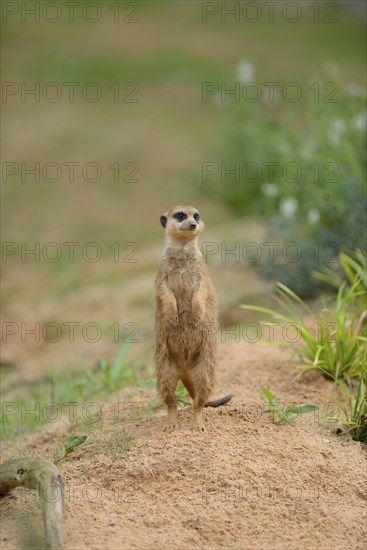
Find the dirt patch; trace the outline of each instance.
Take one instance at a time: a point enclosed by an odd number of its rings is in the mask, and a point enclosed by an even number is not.
[[[128,402],[135,414],[153,396],[154,390],[138,389],[132,397],[131,390],[124,390],[118,397],[119,405],[123,405],[124,414],[116,416],[116,401],[105,407],[100,432],[91,436],[91,444],[79,448],[60,466],[65,480],[66,496],[64,527],[64,549],[151,549],[155,548],[216,549],[329,549],[364,548],[366,533],[366,449],[362,444],[332,435],[325,420],[327,399],[332,396],[333,386],[314,373],[297,381],[295,365],[288,352],[272,347],[232,342],[220,346],[220,366],[216,396],[232,391],[235,395],[233,403],[221,409],[206,410],[206,432],[202,435],[190,431],[190,407],[180,410],[180,429],[172,434],[162,432],[165,413],[161,411],[151,417],[135,421],[134,414],[127,413]],[[42,548],[43,533],[41,517],[32,494],[18,490],[2,501],[3,525],[1,546],[4,550]],[[265,410],[259,395],[262,386],[268,386],[281,402],[311,403],[319,405],[319,412],[298,417],[294,426],[276,426]],[[70,424],[66,421],[42,430],[28,442],[26,451],[44,455],[70,432]],[[111,455],[111,434],[122,434],[125,430],[136,438],[128,454]]]

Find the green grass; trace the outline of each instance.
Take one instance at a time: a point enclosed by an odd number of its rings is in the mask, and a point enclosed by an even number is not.
[[[63,460],[73,452],[74,450],[85,442],[87,438],[87,435],[76,435],[78,436],[73,436],[67,439],[67,440],[62,447],[59,447],[55,450],[53,458],[53,463],[57,464]]]
[[[184,407],[191,404],[191,398],[187,390],[180,380],[176,388],[176,399],[177,403],[180,407]],[[138,387],[143,388],[155,388],[157,384],[156,378],[150,378],[146,380],[139,380]],[[152,401],[152,405],[155,403],[160,406],[163,406],[164,404],[162,400],[157,399],[157,400]]]
[[[111,458],[115,460],[119,458],[127,457],[132,446],[136,439],[130,434],[123,430],[124,431],[112,432],[106,440],[104,447],[104,453]]]
[[[314,313],[306,303],[290,289],[281,283],[277,283],[277,294],[274,298],[280,308],[280,311],[253,305],[240,305],[244,309],[265,313],[285,324],[292,325],[298,332],[299,342],[278,341],[277,343],[293,349],[297,352],[301,360],[299,367],[303,373],[312,369],[318,371],[328,378],[337,382],[342,378],[359,377],[361,362],[366,353],[367,329],[365,320],[366,312],[366,281],[362,274],[367,261],[362,254],[358,252],[357,261],[344,254],[339,257],[350,282],[340,280],[340,284],[336,298],[324,306],[318,314]],[[325,281],[330,280],[332,284],[337,276],[323,275]]]
[[[297,327],[300,337],[299,343],[275,342],[296,350],[301,360],[299,367],[302,373],[312,370],[317,371],[330,380],[340,389],[342,397],[339,406],[341,414],[327,417],[343,427],[342,433],[347,433],[356,441],[367,442],[367,373],[366,354],[367,334],[366,311],[367,290],[366,257],[359,251],[352,256],[343,253],[339,256],[344,273],[344,278],[337,273],[328,269],[323,273],[316,273],[323,281],[338,288],[337,296],[317,314],[291,290],[278,282],[278,294],[275,298],[282,312],[258,306],[242,305],[243,309],[265,313],[282,322]],[[291,407],[281,412],[269,389],[263,388],[262,392],[270,410],[275,416],[276,422],[291,422],[293,414],[312,411],[314,406]],[[311,326],[304,319],[304,315],[313,321]]]
[[[88,366],[77,372],[71,372],[54,375],[50,381],[51,385],[44,382],[32,388],[30,396],[14,399],[8,406],[3,402],[1,411],[0,434],[1,439],[13,439],[19,436],[23,437],[37,427],[48,422],[53,422],[62,414],[68,414],[70,419],[80,425],[91,420],[82,408],[93,402],[96,396],[100,397],[136,383],[136,365],[126,360],[128,349],[130,344],[125,340],[122,344],[113,363],[103,359],[94,369]],[[98,410],[95,408],[96,415],[101,414],[103,401]],[[75,404],[70,408],[71,403]]]
[[[176,388],[176,400],[179,407],[184,407],[193,403],[185,387],[181,381],[179,381]],[[158,397],[150,400],[146,409],[147,414],[148,416],[158,410],[165,406],[164,402]],[[152,377],[153,378],[138,381],[137,386],[145,388],[156,388],[156,378]]]
[[[308,405],[308,404],[300,406],[296,405],[291,405],[281,408],[279,402],[275,400],[271,391],[267,388],[262,388],[262,397],[268,407],[267,411],[272,415],[273,419],[276,424],[287,424],[292,425],[297,415],[306,413],[313,412],[319,408],[314,405]]]
[[[133,385],[136,381],[136,376],[137,368],[135,363],[126,361],[126,356],[130,343],[126,340],[124,340],[114,361],[100,360],[94,369],[86,365],[80,373],[70,373],[61,375],[55,375],[52,382],[53,390],[52,390],[57,402],[61,402],[64,400],[72,400],[83,401],[98,394],[109,393],[116,391],[127,385]]]
[[[353,440],[359,441],[367,443],[367,366],[365,356],[361,364],[359,381],[357,387],[353,386],[350,381],[339,381],[339,386],[342,392],[342,399],[339,405],[341,410],[341,414],[337,416],[329,417],[328,420],[336,421],[339,426],[342,426],[342,433],[346,433],[350,435]]]

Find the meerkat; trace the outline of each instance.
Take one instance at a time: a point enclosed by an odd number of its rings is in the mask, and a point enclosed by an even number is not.
[[[193,401],[193,430],[204,431],[203,420],[203,406],[217,407],[230,401],[232,394],[214,401],[207,401],[214,387],[217,358],[217,301],[215,291],[198,245],[198,235],[202,231],[204,224],[197,209],[190,206],[176,206],[161,216],[160,221],[165,231],[164,247],[155,283],[155,296],[156,304],[155,325],[156,343],[155,356],[158,393],[167,405],[167,420],[165,431],[173,431],[178,425],[175,391],[178,381],[182,381]]]

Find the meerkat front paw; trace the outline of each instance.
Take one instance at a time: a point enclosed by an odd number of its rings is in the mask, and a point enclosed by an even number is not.
[[[205,311],[204,308],[200,302],[196,303],[193,303],[192,310],[192,316],[193,324],[197,327],[201,326],[202,323],[205,315]]]
[[[179,321],[178,313],[177,309],[172,308],[166,312],[164,316],[165,320],[165,324],[167,329],[176,328],[178,327]]]
[[[173,329],[171,328],[177,329],[179,323],[179,319],[178,316],[172,316],[167,318],[166,323],[167,327]]]

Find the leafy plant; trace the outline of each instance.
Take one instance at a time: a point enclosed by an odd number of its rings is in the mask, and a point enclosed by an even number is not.
[[[103,389],[108,391],[112,391],[118,388],[122,381],[127,380],[132,381],[134,378],[134,371],[130,368],[128,368],[125,362],[126,355],[130,344],[127,340],[124,340],[113,364],[106,360],[102,360],[100,363],[101,380]]]
[[[262,398],[266,403],[268,407],[268,411],[273,415],[274,422],[278,424],[282,424],[286,423],[291,425],[294,421],[295,417],[299,414],[303,414],[315,411],[318,407],[314,405],[301,405],[303,406],[291,405],[286,407],[282,409],[279,406],[279,402],[275,401],[272,392],[267,388],[262,388]]]
[[[337,272],[324,266],[323,272],[312,271],[313,277],[321,280],[328,284],[338,288],[342,285],[345,279],[346,279],[350,287],[351,286],[355,285],[356,290],[355,297],[355,306],[359,315],[364,315],[362,320],[366,317],[367,297],[367,259],[359,249],[356,252],[348,254],[342,251],[339,256],[339,260],[344,272],[345,277],[344,278]]]
[[[191,404],[191,399],[185,387],[181,381],[177,384],[176,393],[176,399],[179,406],[183,407],[187,405]],[[140,380],[137,385],[144,388],[156,388],[156,378],[151,378],[146,380]],[[152,409],[158,409],[163,406],[163,402],[159,399],[151,399],[149,406]]]
[[[9,413],[4,406],[0,416],[0,439],[10,439],[16,436],[23,435],[28,431],[33,430],[36,426],[47,422],[47,414],[41,413],[50,401],[63,410],[69,402],[74,402],[81,406],[88,397],[104,392],[112,392],[117,390],[128,383],[134,382],[136,377],[134,364],[127,362],[126,357],[130,343],[124,340],[115,359],[112,364],[103,359],[95,368],[82,364],[82,368],[78,371],[63,373],[56,373],[49,379],[32,387],[29,398],[19,398],[9,403]],[[39,407],[39,412],[35,414],[24,415],[22,411],[34,408],[37,403]]]
[[[191,399],[185,387],[181,381],[178,384],[176,391],[176,399],[179,406],[182,407],[186,406],[191,404]]]
[[[298,340],[292,342],[278,341],[277,343],[295,349],[303,362],[298,366],[302,371],[315,370],[321,372],[324,376],[337,382],[342,378],[359,377],[361,362],[366,353],[367,334],[365,301],[366,297],[365,279],[361,278],[361,270],[365,259],[362,255],[356,265],[353,259],[344,254],[340,257],[342,264],[348,272],[349,283],[338,279],[340,285],[334,303],[324,305],[319,314],[315,314],[309,307],[298,295],[281,283],[277,283],[277,293],[274,297],[282,311],[278,311],[258,306],[248,305],[242,305],[241,308],[265,313],[276,319],[294,327],[298,334]],[[323,280],[336,283],[335,276],[322,274]],[[311,320],[311,324],[304,319],[305,315]]]
[[[112,365],[108,360],[102,359],[95,368],[85,365],[82,372],[72,373],[55,376],[53,380],[54,391],[56,400],[61,402],[73,398],[78,401],[83,400],[87,397],[104,391],[109,392],[115,391],[121,387],[124,383],[135,381],[135,373],[134,366],[126,362],[126,356],[130,343],[125,340],[120,347],[117,355]]]
[[[64,459],[70,454],[79,446],[83,444],[87,440],[87,435],[76,435],[78,436],[73,436],[68,439],[63,446],[56,449],[55,451],[53,460],[55,464],[59,463],[60,461]]]
[[[268,97],[265,92],[259,101],[247,101],[244,96],[243,101],[228,100],[222,107],[227,110],[227,127],[222,140],[223,145],[217,154],[226,170],[214,170],[203,179],[203,186],[207,192],[207,186],[235,212],[240,215],[258,213],[267,215],[278,214],[285,219],[292,219],[292,214],[286,207],[284,202],[292,198],[298,219],[303,223],[314,223],[309,211],[317,209],[321,224],[326,228],[338,228],[335,222],[344,222],[341,210],[351,208],[350,191],[355,185],[363,195],[364,187],[364,172],[365,90],[357,94],[351,94],[346,83],[341,82],[338,101],[330,102],[327,110],[322,102],[316,102],[312,86],[305,86],[306,93],[296,102],[283,102],[280,96]],[[347,223],[350,229],[361,221],[354,218]],[[360,207],[357,194],[353,194],[353,206]],[[316,85],[322,88],[325,84],[321,74]],[[243,84],[244,92],[252,85],[248,82]],[[334,192],[339,184],[340,193]]]
[[[315,92],[330,84],[326,67],[313,85],[305,84],[303,97],[297,102],[286,102],[280,95],[263,93],[258,101],[249,101],[246,94],[247,86],[251,89],[251,83],[244,81],[242,101],[229,100],[222,107],[226,112],[227,125],[221,141],[221,148],[212,155],[216,161],[202,173],[202,191],[215,196],[239,216],[260,215],[267,229],[264,242],[278,242],[280,246],[271,262],[268,254],[263,254],[258,263],[262,275],[269,280],[282,282],[303,298],[319,295],[323,288],[323,281],[310,278],[311,270],[320,268],[332,245],[337,254],[345,245],[357,249],[365,246],[365,227],[367,220],[365,196],[365,91],[363,87],[355,94],[347,82],[339,81],[338,100],[329,102],[326,110],[323,102],[315,101]],[[284,245],[295,240],[303,252],[296,262],[285,262],[282,250]],[[315,262],[313,250],[316,243],[321,249]],[[248,62],[254,75],[257,69]],[[241,81],[241,73],[236,76]]]
[[[343,417],[329,417],[329,420],[333,420],[344,426],[344,432],[349,433],[354,440],[367,443],[367,365],[364,357],[361,367],[359,381],[356,391],[350,384],[340,380],[338,384],[342,391],[344,398],[344,402],[340,404],[343,413]]]

